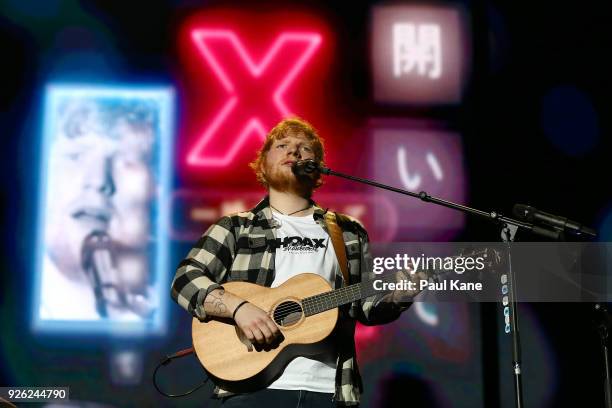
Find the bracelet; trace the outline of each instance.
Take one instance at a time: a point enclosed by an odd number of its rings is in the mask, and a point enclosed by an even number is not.
[[[232,319],[235,320],[235,317],[236,313],[240,307],[247,303],[249,303],[249,302],[245,300],[241,302],[235,309],[232,316]]]

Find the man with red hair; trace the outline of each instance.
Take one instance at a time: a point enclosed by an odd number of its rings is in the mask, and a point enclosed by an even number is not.
[[[336,222],[341,229],[348,261],[349,282],[345,282],[331,239],[324,210],[316,205],[311,198],[313,191],[322,184],[319,173],[297,177],[291,169],[296,161],[311,159],[321,163],[325,160],[323,142],[311,125],[300,119],[284,119],[270,131],[255,161],[251,163],[259,181],[269,193],[253,210],[224,217],[209,228],[179,266],[172,287],[172,297],[197,319],[218,318],[232,319],[252,343],[271,344],[280,334],[278,327],[265,311],[226,290],[220,285],[224,282],[242,280],[274,288],[298,273],[315,270],[335,288],[373,278],[372,265],[367,233],[358,221],[346,215],[336,214]],[[313,406],[358,406],[362,385],[356,362],[354,340],[355,320],[370,325],[392,322],[409,306],[405,293],[395,292],[387,295],[380,294],[356,302],[350,307],[341,307],[333,345],[320,355],[296,358],[289,363],[279,377],[265,389],[247,394],[232,395],[217,387],[215,391],[225,407]]]

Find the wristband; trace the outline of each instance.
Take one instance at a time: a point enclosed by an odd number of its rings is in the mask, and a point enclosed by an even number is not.
[[[249,303],[249,302],[245,300],[241,302],[235,309],[232,316],[232,319],[235,320],[235,317],[236,313],[240,307],[247,303]]]

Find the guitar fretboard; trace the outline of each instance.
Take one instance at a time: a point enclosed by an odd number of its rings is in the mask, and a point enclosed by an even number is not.
[[[305,316],[309,316],[329,310],[351,302],[371,296],[378,293],[390,293],[392,290],[376,290],[373,285],[374,281],[379,280],[386,282],[395,282],[397,273],[394,273],[381,275],[375,279],[351,285],[335,290],[315,295],[302,300]]]
[[[397,282],[397,275],[402,272],[394,272],[380,275],[374,279],[347,286],[334,290],[309,297],[302,300],[303,309],[306,317],[332,309],[376,294],[392,292],[394,290],[378,290],[374,288],[374,282],[379,280],[384,283]],[[492,251],[486,249],[469,254],[472,256],[482,255],[490,266],[500,262],[499,255]],[[450,274],[448,270],[433,269],[424,271],[429,279],[436,281],[442,276]],[[492,257],[490,252],[496,255]]]

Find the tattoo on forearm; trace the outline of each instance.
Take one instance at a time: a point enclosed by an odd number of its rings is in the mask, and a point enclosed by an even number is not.
[[[219,289],[216,294],[213,292],[209,293],[205,300],[205,304],[208,304],[212,306],[212,309],[215,314],[225,314],[227,310],[227,306],[223,302],[224,289]]]

